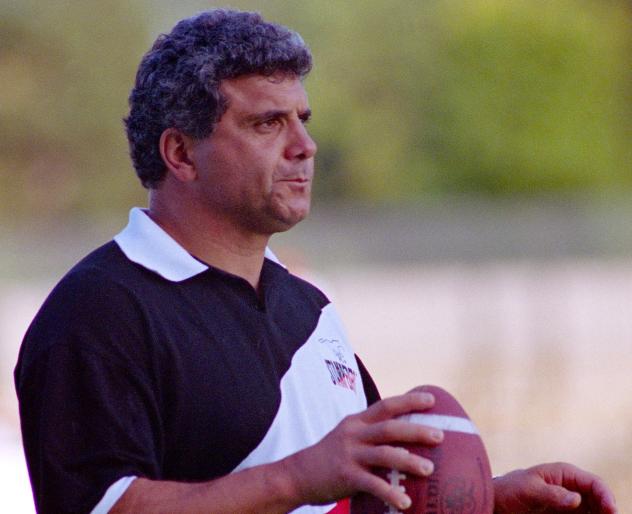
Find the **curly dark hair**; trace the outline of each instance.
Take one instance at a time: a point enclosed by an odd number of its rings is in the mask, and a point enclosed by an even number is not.
[[[145,188],[156,188],[166,175],[166,168],[159,151],[159,142],[162,132],[168,128],[176,128],[191,137],[201,139],[211,134],[215,125],[227,108],[227,102],[220,92],[219,87],[222,80],[255,73],[269,76],[279,71],[303,78],[309,73],[312,63],[310,50],[298,34],[283,26],[267,22],[257,13],[217,9],[180,21],[169,34],[161,34],[140,63],[134,87],[129,96],[130,115],[124,120],[134,169]]]

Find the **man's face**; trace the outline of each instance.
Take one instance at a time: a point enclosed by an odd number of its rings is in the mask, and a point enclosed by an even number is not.
[[[288,229],[305,217],[309,211],[316,146],[304,127],[310,115],[306,93],[300,80],[292,76],[275,75],[271,77],[250,75],[223,81],[220,88],[228,101],[228,107],[210,136],[195,143],[191,156],[200,176],[196,186],[199,196],[198,200],[215,215],[227,220],[240,230],[267,235]]]

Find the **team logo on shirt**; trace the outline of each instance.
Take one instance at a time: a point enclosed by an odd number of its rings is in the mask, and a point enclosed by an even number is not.
[[[318,341],[332,353],[332,359],[323,359],[329,372],[331,380],[334,385],[346,388],[356,392],[357,373],[347,365],[346,350],[345,346],[337,339],[319,338]]]
[[[325,362],[330,374],[331,379],[333,384],[339,386],[347,388],[355,392],[356,390],[356,372],[352,369],[338,362],[326,359]]]

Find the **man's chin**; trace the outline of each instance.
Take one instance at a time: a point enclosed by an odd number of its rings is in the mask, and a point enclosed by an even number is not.
[[[276,223],[275,224],[276,228],[273,232],[283,232],[288,230],[306,218],[309,213],[309,207],[298,209],[286,209],[282,212],[278,212],[275,218]]]
[[[289,230],[307,217],[307,213],[295,216],[289,218],[285,218],[279,221],[279,228],[276,232],[283,232]]]

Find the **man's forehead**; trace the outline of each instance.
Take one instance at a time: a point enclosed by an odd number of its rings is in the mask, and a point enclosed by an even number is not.
[[[240,76],[236,78],[223,80],[220,85],[220,90],[227,99],[230,107],[249,110],[254,109],[289,108],[304,109],[308,108],[307,101],[307,95],[301,80],[295,75],[277,73],[269,76],[259,75],[260,74]]]

